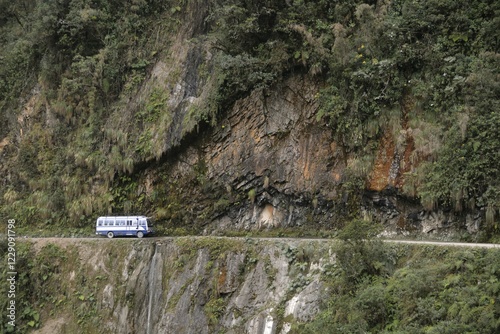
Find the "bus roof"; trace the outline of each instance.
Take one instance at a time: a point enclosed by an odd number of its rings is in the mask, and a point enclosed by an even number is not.
[[[100,216],[102,217],[98,217],[98,219],[108,219],[110,218],[115,219],[119,218],[124,219],[146,219],[149,217],[143,216]]]

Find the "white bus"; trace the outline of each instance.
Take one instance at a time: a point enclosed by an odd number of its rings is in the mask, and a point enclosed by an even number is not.
[[[98,217],[96,224],[96,234],[106,236],[109,238],[113,238],[115,236],[137,236],[139,239],[146,235],[153,233],[151,222],[144,216],[116,216],[112,217],[106,216],[108,217]]]

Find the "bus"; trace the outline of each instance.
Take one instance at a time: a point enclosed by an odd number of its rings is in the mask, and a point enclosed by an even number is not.
[[[136,236],[140,238],[153,233],[152,224],[148,218],[144,216],[108,216],[104,217],[99,217],[96,222],[96,234],[112,238],[115,236]]]

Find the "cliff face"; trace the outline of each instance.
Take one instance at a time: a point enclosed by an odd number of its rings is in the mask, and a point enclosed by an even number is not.
[[[44,21],[47,5],[8,6],[8,15],[1,19],[2,27],[13,34],[4,40],[6,79],[12,89],[2,89],[2,121],[0,144],[2,183],[0,202],[2,216],[25,222],[85,228],[100,214],[142,213],[156,218],[159,233],[214,233],[271,228],[301,227],[303,231],[336,230],[352,219],[362,218],[382,221],[388,233],[469,232],[487,231],[494,234],[498,209],[498,132],[487,130],[498,123],[495,39],[489,37],[495,4],[462,16],[459,5],[451,2],[444,5],[416,3],[366,2],[313,4],[272,2],[263,7],[253,2],[192,1],[170,4],[147,1],[118,8],[117,13],[129,7],[131,16],[114,14],[104,7],[73,2],[53,5],[54,16]],[[473,36],[460,31],[443,41],[440,34],[464,26],[478,29]],[[22,83],[12,71],[22,61],[29,74]],[[449,21],[443,22],[438,15],[424,13],[453,12]],[[40,25],[21,20],[32,14]],[[21,38],[20,30],[31,31]]]
[[[402,233],[456,232],[462,229],[476,234],[483,219],[481,213],[473,210],[465,214],[458,214],[449,210],[427,210],[414,199],[401,195],[407,173],[415,168],[410,156],[415,153],[411,129],[406,129],[402,119],[395,131],[403,133],[403,142],[397,148],[394,137],[389,133],[383,134],[372,153],[375,158],[363,166],[358,152],[347,151],[334,136],[330,129],[317,119],[320,84],[308,75],[296,75],[269,89],[253,91],[248,97],[238,100],[225,116],[212,129],[204,131],[197,140],[185,143],[175,154],[175,158],[166,152],[164,169],[175,185],[191,195],[187,199],[170,187],[173,195],[183,198],[179,204],[180,214],[190,218],[178,218],[178,221],[199,222],[204,228],[204,233],[218,233],[230,230],[248,230],[307,226],[313,228],[330,229],[361,212],[383,222],[387,234]],[[358,174],[365,175],[360,187],[364,189],[361,197],[357,197],[351,187],[352,177]],[[160,185],[162,181],[156,175],[155,166],[144,171],[144,182]],[[181,125],[174,122],[171,126],[175,128]]]
[[[95,218],[102,215],[143,214],[154,218],[158,235],[240,235],[256,231],[272,234],[342,235],[345,225],[353,235],[343,235],[344,243],[325,242],[194,239],[61,241],[48,245],[19,242],[19,329],[37,328],[42,333],[266,333],[321,332],[332,327],[343,333],[415,330],[498,333],[500,264],[497,253],[381,247],[372,243],[349,243],[358,232],[353,224],[368,230],[381,221],[387,234],[432,233],[494,239],[498,235],[500,200],[500,108],[498,15],[500,2],[453,0],[431,1],[338,1],[175,0],[83,1],[2,1],[0,9],[0,220],[15,219],[19,234],[49,233],[92,234]]]
[[[224,239],[200,239],[182,238],[177,240],[147,241],[136,242],[122,241],[110,242],[96,240],[83,242],[56,242],[60,255],[74,257],[74,266],[61,266],[47,283],[63,282],[62,286],[49,297],[55,300],[61,300],[60,304],[48,306],[53,312],[41,311],[42,326],[36,333],[67,333],[71,332],[102,333],[212,333],[222,331],[228,333],[288,333],[292,323],[310,321],[319,311],[319,306],[326,287],[319,281],[326,267],[335,264],[335,257],[331,255],[331,245],[322,242],[234,240]],[[72,311],[62,320],[57,317],[72,309],[86,312]],[[36,245],[39,251],[45,242],[39,240]]]
[[[187,161],[193,166],[202,163],[204,168],[202,177],[216,189],[221,189],[216,200],[225,199],[227,204],[210,225],[210,229],[220,230],[229,229],[251,229],[273,227],[301,226],[311,219],[315,206],[317,210],[317,224],[324,227],[334,214],[325,210],[333,204],[327,202],[337,198],[336,189],[339,183],[345,164],[341,151],[332,139],[331,133],[318,123],[315,118],[317,104],[314,97],[318,89],[316,84],[307,78],[301,77],[293,77],[282,84],[275,90],[254,92],[248,97],[237,101],[232,109],[202,141],[196,149],[188,149],[179,155],[178,163],[173,164],[169,172],[181,179],[192,171]],[[319,203],[313,204],[314,199]]]
[[[497,333],[500,326],[497,290],[500,284],[500,250],[496,249],[481,249],[425,245],[404,245],[355,240],[344,242],[338,240],[274,239],[195,237],[178,238],[112,239],[42,238],[17,241],[16,312],[15,333],[55,334],[60,333],[227,333],[268,334],[317,333],[334,330],[344,333],[386,330],[406,332],[421,328],[439,331],[447,329]],[[2,293],[9,289],[5,271],[0,286]],[[2,329],[9,333],[14,329],[4,323]]]

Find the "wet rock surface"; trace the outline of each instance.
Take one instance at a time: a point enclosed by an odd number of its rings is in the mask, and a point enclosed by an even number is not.
[[[389,234],[427,233],[448,232],[461,229],[475,234],[482,222],[478,212],[471,212],[467,221],[465,214],[441,211],[427,212],[416,199],[408,198],[403,195],[402,188],[405,182],[405,175],[412,167],[409,157],[413,149],[412,140],[409,136],[401,147],[397,148],[393,138],[388,134],[382,135],[372,168],[367,177],[365,193],[361,201],[354,203],[344,189],[349,179],[349,166],[355,163],[357,158],[338,144],[331,130],[316,118],[318,108],[317,97],[320,87],[312,79],[305,76],[292,76],[278,85],[265,91],[258,90],[239,100],[213,128],[201,134],[197,140],[181,149],[176,161],[170,163],[168,172],[172,178],[179,179],[193,173],[194,166],[203,165],[203,181],[218,190],[205,205],[200,199],[187,210],[195,210],[202,205],[216,207],[207,218],[202,215],[205,234],[217,233],[229,230],[249,230],[309,226],[315,228],[332,229],[343,224],[348,213],[357,211],[374,217],[385,225]],[[193,196],[198,196],[203,190],[192,188]]]
[[[207,238],[184,238],[156,241],[127,242],[111,245],[96,240],[74,245],[76,251],[86,255],[81,258],[82,263],[89,263],[93,255],[90,249],[103,249],[113,260],[101,258],[99,266],[87,265],[77,273],[61,272],[61,276],[74,274],[77,281],[84,277],[93,278],[97,277],[94,294],[103,332],[118,333],[249,333],[262,334],[287,333],[292,323],[310,321],[319,311],[325,288],[320,278],[326,266],[334,264],[336,260],[331,255],[332,242],[291,240],[277,241],[265,241],[238,239]],[[65,333],[65,326],[52,333]],[[44,318],[44,323],[50,324],[52,320]],[[122,256],[130,253],[132,257]]]

